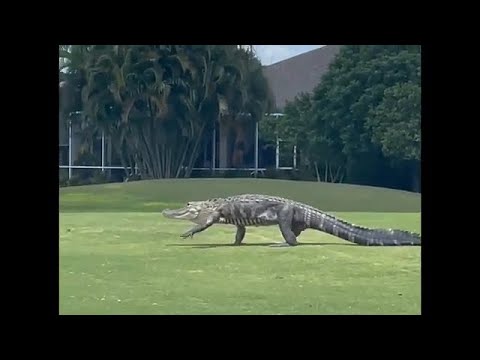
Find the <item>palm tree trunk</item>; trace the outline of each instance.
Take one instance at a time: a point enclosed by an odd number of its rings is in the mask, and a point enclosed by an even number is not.
[[[146,139],[143,132],[143,128],[136,132],[138,137],[140,150],[142,157],[150,169],[149,174],[152,178],[157,178],[158,174],[158,170],[157,166],[158,166],[154,160],[153,153],[152,155],[151,150],[149,147]]]
[[[121,130],[114,133],[111,137],[111,142],[113,150],[116,152],[120,160],[121,164],[124,169],[125,175],[128,176],[128,169],[127,171],[128,165],[126,160],[125,160],[122,143],[121,142]]]
[[[229,127],[226,122],[226,120],[224,121],[220,121],[219,128],[219,135],[220,139],[219,144],[219,167],[222,168],[226,168],[229,166],[228,161],[228,137]]]
[[[244,163],[245,148],[247,143],[246,137],[245,124],[238,124],[235,128],[236,137],[235,140],[234,147],[232,155],[232,165],[235,167],[243,167]]]
[[[190,177],[193,167],[195,161],[198,157],[199,153],[198,149],[201,142],[203,136],[203,132],[205,127],[205,123],[203,123],[197,135],[195,143],[192,151],[190,157],[188,165],[186,169],[185,176],[184,175],[185,178]]]
[[[184,149],[181,157],[179,162],[177,164],[177,169],[176,173],[175,178],[178,178],[179,177],[185,160],[187,152],[189,148],[191,143],[191,139],[189,139],[184,146]]]

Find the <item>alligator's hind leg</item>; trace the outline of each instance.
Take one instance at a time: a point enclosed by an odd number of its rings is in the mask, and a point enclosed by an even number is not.
[[[246,231],[246,227],[243,225],[237,225],[237,230],[235,238],[235,242],[234,245],[240,245],[242,242],[245,236]]]
[[[278,222],[281,233],[286,243],[270,245],[275,247],[294,246],[299,245],[296,238],[296,234],[292,230],[293,214],[293,210],[290,206],[286,206],[279,210],[278,217]]]

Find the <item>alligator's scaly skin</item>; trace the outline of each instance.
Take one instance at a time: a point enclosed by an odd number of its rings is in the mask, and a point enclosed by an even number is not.
[[[166,210],[162,213],[165,217],[192,221],[197,225],[182,235],[183,238],[191,237],[195,234],[205,230],[214,224],[231,224],[236,226],[237,230],[234,245],[240,245],[245,236],[247,226],[264,226],[277,225],[286,243],[281,246],[294,246],[298,244],[297,238],[305,229],[313,229],[325,232],[350,242],[366,246],[406,246],[410,245],[417,246],[421,245],[421,238],[419,234],[397,229],[371,229],[346,222],[311,206],[285,198],[273,196],[254,194],[245,194],[222,198],[214,198],[203,201],[197,201],[189,202],[186,207],[176,210]]]

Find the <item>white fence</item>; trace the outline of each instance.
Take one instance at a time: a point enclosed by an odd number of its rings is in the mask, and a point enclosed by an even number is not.
[[[73,165],[72,156],[72,125],[70,120],[69,128],[68,157],[68,165],[59,165],[59,169],[68,169],[68,178],[71,179],[73,169],[99,169],[103,172],[110,169],[126,169],[122,166],[105,166],[105,136],[102,132],[101,143],[101,166],[87,165]],[[257,121],[255,132],[255,167],[251,168],[223,168],[215,167],[216,159],[216,129],[213,130],[212,155],[212,168],[193,168],[193,170],[227,171],[252,171],[251,175],[257,176],[258,172],[263,173],[267,168],[258,168],[258,156],[259,134],[258,123]],[[289,170],[296,169],[296,146],[293,147],[293,166],[288,167],[280,167],[280,143],[282,140],[277,137],[276,144],[276,161],[275,168],[279,170]],[[274,116],[277,118],[284,115],[280,113],[266,114],[269,116]],[[138,167],[134,167],[134,174],[138,174]],[[131,167],[127,167],[128,171],[133,169]]]

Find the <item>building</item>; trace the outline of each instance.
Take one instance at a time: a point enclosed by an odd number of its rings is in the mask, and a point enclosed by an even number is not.
[[[311,92],[321,81],[322,76],[327,72],[331,63],[340,50],[341,45],[327,45],[320,48],[312,50],[270,65],[264,67],[264,73],[267,78],[275,98],[276,111],[281,112],[288,100],[293,100],[295,96],[302,92]]]

